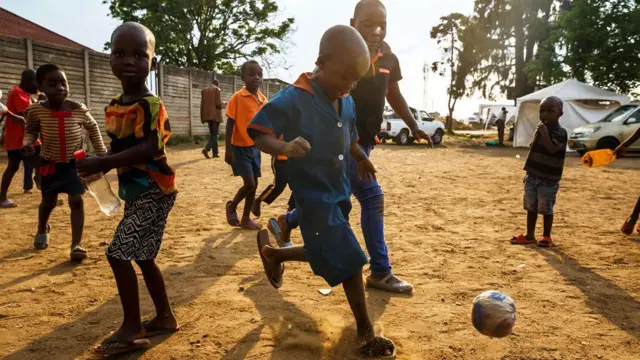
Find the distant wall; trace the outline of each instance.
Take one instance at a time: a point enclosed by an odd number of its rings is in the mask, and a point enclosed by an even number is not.
[[[81,50],[36,42],[29,40],[0,36],[0,89],[3,93],[2,102],[4,103],[11,87],[19,84],[21,72],[27,68],[35,69],[45,63],[56,63],[64,69],[69,81],[70,91],[70,98],[85,103],[91,110],[104,132],[104,107],[108,105],[112,98],[121,91],[120,83],[111,72],[109,61],[109,55],[87,49]],[[242,80],[236,76],[217,75],[212,72],[194,69],[186,69],[160,64],[153,86],[164,101],[171,123],[173,134],[191,136],[208,134],[207,126],[201,123],[200,114],[200,102],[202,89],[210,85],[215,76],[219,80],[222,91],[222,98],[225,102],[238,90],[242,87]],[[289,84],[279,81],[265,81],[261,90],[269,99]]]

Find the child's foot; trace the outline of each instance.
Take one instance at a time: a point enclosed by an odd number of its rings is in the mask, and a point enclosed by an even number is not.
[[[625,222],[622,227],[621,230],[624,234],[629,235],[633,233],[633,229],[638,219],[630,217],[625,220]],[[640,230],[640,225],[639,227],[639,232]]]
[[[240,226],[240,221],[239,221],[237,212],[233,205],[231,201],[230,201],[226,203],[226,215],[227,221],[230,226],[236,227]]]
[[[207,149],[203,149],[202,152],[203,155],[208,159],[210,159],[210,157]]]
[[[396,355],[396,346],[392,341],[382,336],[376,336],[372,334],[368,334],[366,335],[358,335],[358,341],[359,345],[357,349],[361,356],[370,358],[387,359],[393,359]]]
[[[78,262],[80,262],[84,260],[88,257],[87,252],[85,249],[79,246],[77,246],[72,248],[70,255],[71,261]]]
[[[284,216],[280,216],[277,220],[273,218],[269,219],[267,227],[269,231],[275,238],[277,243],[280,248],[293,246],[290,240],[290,236],[291,230],[286,222]]]
[[[151,337],[174,333],[180,330],[177,321],[172,313],[169,317],[156,317],[150,320],[143,321],[141,324],[144,330],[145,334],[145,338],[151,338]]]
[[[131,332],[121,328],[115,332],[108,338],[103,341],[100,345],[96,347],[94,351],[99,354],[106,356],[112,356],[119,355],[145,348],[150,344],[149,340],[144,338],[144,330],[141,329],[136,332]]]
[[[2,209],[17,208],[15,207],[19,206],[12,201],[7,199],[0,202],[0,209]]]
[[[33,189],[25,189],[23,193],[24,194],[33,194]]]
[[[270,243],[269,234],[265,229],[258,232],[257,239],[257,244],[259,252],[263,265],[264,270],[268,280],[274,288],[279,289],[282,285],[282,276],[284,272],[284,263],[278,263],[273,260],[270,255],[274,250]]]
[[[510,241],[512,245],[521,245],[536,244],[537,240],[533,237],[525,236],[524,234],[520,234],[520,235],[515,236],[514,235]]]
[[[258,218],[260,218],[261,214],[261,202],[257,200],[255,200],[252,206],[251,210],[252,214]]]
[[[47,248],[48,247],[49,237],[48,233],[50,232],[50,225],[47,224],[46,232],[44,233],[37,233],[34,239],[34,248],[41,250],[43,250]]]
[[[412,292],[413,286],[409,283],[397,277],[391,273],[381,276],[371,274],[367,279],[366,283],[367,287],[371,287],[380,290],[393,293],[400,293],[407,294]]]
[[[541,240],[538,242],[538,246],[541,247],[546,247],[546,248],[555,246],[555,245],[553,241],[550,236],[543,236]]]
[[[254,222],[253,220],[249,219],[243,219],[241,222],[240,227],[243,229],[248,230],[252,230],[254,231],[262,229],[262,226]]]

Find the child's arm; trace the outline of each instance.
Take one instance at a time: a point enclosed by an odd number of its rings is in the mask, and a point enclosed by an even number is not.
[[[561,151],[566,144],[558,142],[551,138],[550,133],[549,135],[548,128],[542,122],[538,127],[538,135],[546,149],[552,154],[557,153],[555,152]]]
[[[25,134],[23,142],[23,147],[29,152],[30,147],[32,149],[34,144],[38,138],[40,131],[40,122],[38,118],[34,116],[29,116],[27,117]]]
[[[97,156],[103,156],[106,154],[107,150],[105,146],[100,132],[99,125],[89,112],[87,112],[83,123],[83,127],[88,131],[91,142],[95,151]]]
[[[145,138],[142,142],[119,153],[102,157],[90,157],[76,162],[76,166],[80,177],[85,177],[102,172],[106,173],[112,169],[123,167],[130,167],[139,164],[144,163],[158,153],[158,139],[157,130],[154,130],[150,135]]]
[[[304,138],[298,137],[290,142],[285,142],[281,141],[274,136],[267,134],[259,134],[254,137],[255,144],[261,151],[274,156],[283,155],[294,158],[297,157],[302,157],[311,150],[311,146]]]
[[[225,162],[230,165],[234,164],[233,163],[233,155],[231,147],[231,142],[232,134],[235,123],[236,122],[232,119],[227,117],[227,121],[225,133]]]
[[[631,145],[633,145],[639,138],[640,140],[640,128],[638,128],[631,136],[615,149],[614,154],[618,157],[623,156]]]

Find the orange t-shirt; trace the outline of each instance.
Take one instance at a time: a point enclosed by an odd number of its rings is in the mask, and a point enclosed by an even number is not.
[[[5,128],[5,135],[4,150],[19,150],[23,147],[23,143],[25,131],[25,127],[21,124],[14,121],[13,119],[7,118]],[[6,105],[9,112],[19,115],[24,116],[23,112],[32,104],[31,95],[18,86],[14,86],[11,90],[8,96]],[[35,145],[40,145],[38,141]]]
[[[254,142],[249,136],[247,130],[249,123],[267,101],[266,97],[258,90],[257,98],[246,89],[244,86],[242,89],[234,94],[229,101],[226,114],[228,118],[234,120],[235,124],[233,130],[231,141],[232,145],[240,147],[247,147],[254,146]]]

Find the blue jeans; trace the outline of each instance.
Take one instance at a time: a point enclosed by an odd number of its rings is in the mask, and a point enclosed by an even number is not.
[[[361,225],[366,245],[370,258],[370,267],[373,274],[381,276],[389,274],[392,268],[390,264],[387,247],[384,236],[384,195],[380,186],[377,181],[367,182],[369,181],[359,179],[357,161],[350,156],[349,159],[349,176],[352,194],[356,197],[361,207]],[[298,227],[297,211],[294,210],[286,215],[287,224],[292,228]],[[373,148],[361,148],[368,157]]]
[[[524,179],[524,197],[523,201],[524,209],[529,212],[535,212],[544,215],[553,215],[553,210],[556,200],[557,193],[559,189],[559,182],[542,179],[532,175],[527,174]]]

